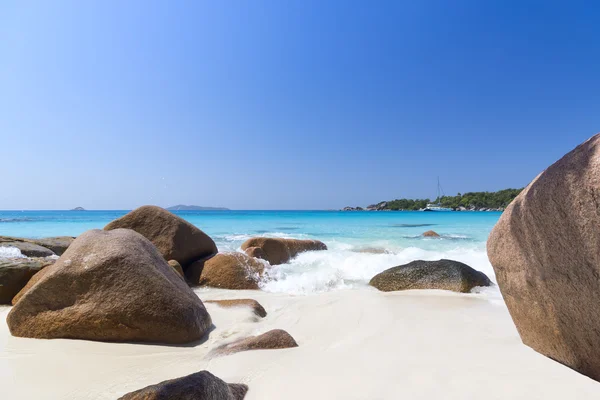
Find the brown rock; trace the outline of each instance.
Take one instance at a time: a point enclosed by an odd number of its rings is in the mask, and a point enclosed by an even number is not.
[[[243,400],[248,390],[247,386],[243,384],[228,384],[207,371],[203,371],[183,377],[165,381],[122,396],[119,400]]]
[[[263,249],[259,247],[249,247],[244,250],[247,255],[254,258],[265,259],[265,253]]]
[[[242,253],[235,252],[233,253],[220,253],[205,262],[202,271],[199,281],[200,285],[216,287],[226,289],[259,289],[258,282],[264,271],[265,265],[259,260],[249,257]]]
[[[275,329],[258,336],[249,337],[235,341],[229,344],[224,345],[214,350],[212,355],[226,355],[251,350],[276,349],[280,349],[298,347],[298,345],[292,336],[284,330]]]
[[[388,269],[373,277],[369,283],[371,285],[382,291],[395,291],[415,289],[436,289],[449,290],[457,292],[468,293],[475,287],[486,286],[490,286],[491,282],[485,274],[474,269],[465,264],[455,261],[445,259],[437,261],[425,261],[419,260],[400,266]]]
[[[15,305],[26,292],[36,283],[44,276],[49,269],[47,268],[43,268],[37,272],[32,276],[21,290],[13,297],[12,302],[11,300],[12,305]]]
[[[51,237],[40,239],[29,239],[28,241],[44,247],[49,249],[59,256],[63,254],[73,241],[74,239],[73,237],[65,236],[59,237]]]
[[[177,260],[184,269],[195,260],[210,257],[217,253],[217,248],[213,240],[198,228],[183,219],[164,209],[156,206],[143,206],[110,223],[103,229],[108,230],[120,228],[132,229],[150,240],[158,249],[166,260]]]
[[[319,250],[327,250],[326,245],[322,242],[315,240],[304,240],[292,239],[272,238],[258,237],[249,239],[242,244],[241,248],[245,251],[250,248],[257,247],[263,251],[260,258],[267,260],[272,265],[276,265],[286,263],[292,258],[296,257],[300,252]],[[258,250],[250,250],[254,254]]]
[[[234,299],[232,300],[205,300],[204,303],[212,303],[216,304],[221,307],[227,308],[240,307],[247,307],[251,308],[255,315],[263,318],[266,317],[267,313],[266,311],[260,303],[253,299]]]
[[[535,350],[600,382],[600,245],[600,135],[596,135],[566,155],[543,172],[509,205],[490,235],[487,245],[489,258],[494,268],[499,286],[514,322],[524,343]]]
[[[422,236],[425,237],[440,237],[440,235],[436,232],[432,230],[430,230],[428,231],[423,233]]]
[[[184,277],[184,273],[182,268],[178,261],[174,260],[169,260],[168,263],[183,279]]]
[[[201,301],[167,263],[152,243],[132,230],[119,229],[110,231],[91,230],[78,237],[54,265],[47,267],[47,271],[16,303],[8,315],[7,322],[11,333],[16,336],[40,338],[68,338],[109,341],[128,341],[174,343],[188,343],[201,339],[211,326],[211,320]]]
[[[35,259],[20,258],[16,259],[0,259],[0,304],[10,304],[13,297],[26,285],[29,280],[47,264],[43,259]]]

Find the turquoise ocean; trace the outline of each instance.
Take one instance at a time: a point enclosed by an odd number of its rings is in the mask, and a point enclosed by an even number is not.
[[[484,272],[495,282],[493,271],[487,257],[485,248],[487,237],[500,216],[499,212],[379,212],[305,211],[181,211],[175,213],[200,228],[214,239],[220,251],[239,251],[241,244],[250,237],[262,236],[318,239],[326,243],[329,251],[303,253],[288,264],[273,267],[270,274],[272,278],[264,283],[263,289],[267,291],[303,294],[366,286],[370,278],[383,270],[418,259],[433,260],[444,258],[460,261]],[[110,221],[128,213],[124,211],[0,211],[0,235],[37,238],[51,236],[76,236],[90,229],[101,229]],[[422,232],[433,230],[440,234],[441,238],[423,238]]]

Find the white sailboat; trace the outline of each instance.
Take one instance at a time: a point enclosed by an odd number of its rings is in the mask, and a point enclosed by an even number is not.
[[[440,184],[439,178],[438,176],[437,189],[437,195],[436,202],[427,204],[423,211],[444,211],[442,212],[452,211],[452,209],[445,207],[442,206],[441,202],[441,198],[443,195],[443,191]]]

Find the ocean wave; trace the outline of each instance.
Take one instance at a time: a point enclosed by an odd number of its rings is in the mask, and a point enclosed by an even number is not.
[[[486,274],[495,283],[495,275],[487,256],[485,249],[473,248],[457,248],[449,250],[428,250],[416,247],[408,247],[398,251],[378,254],[356,252],[351,248],[333,250],[330,245],[330,250],[303,253],[294,259],[290,263],[271,267],[264,276],[260,286],[264,291],[296,294],[306,294],[323,292],[333,290],[366,286],[372,277],[384,270],[416,260],[430,260],[449,259],[462,262]],[[496,287],[483,291],[493,293],[497,297],[498,291]]]
[[[399,224],[393,224],[389,226],[396,227],[404,227],[408,228],[421,227],[425,227],[434,226],[438,224],[425,223],[419,224],[409,224],[401,223]]]
[[[5,258],[26,258],[17,247],[0,247],[0,259]]]
[[[15,218],[0,218],[0,223],[8,223],[23,222],[27,222],[34,221],[34,219],[33,218],[23,217],[19,217]]]

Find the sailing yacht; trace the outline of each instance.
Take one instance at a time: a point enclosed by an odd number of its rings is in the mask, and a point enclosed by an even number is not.
[[[443,194],[443,191],[440,184],[439,178],[438,176],[437,189],[437,195],[436,202],[427,204],[426,207],[421,211],[444,211],[444,212],[448,211],[452,211],[452,209],[445,207],[442,206],[441,202],[441,198]]]

